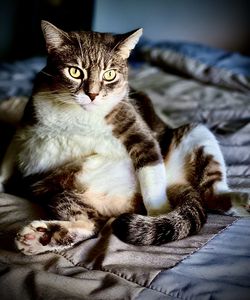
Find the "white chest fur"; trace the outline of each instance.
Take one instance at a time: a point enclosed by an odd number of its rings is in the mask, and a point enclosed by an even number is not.
[[[18,157],[20,167],[26,176],[28,175],[48,170],[73,159],[83,158],[93,154],[97,154],[115,159],[118,158],[124,158],[128,156],[124,146],[120,142],[112,133],[112,127],[106,124],[104,117],[105,111],[88,112],[77,106],[73,106],[68,111],[65,106],[49,106],[43,105],[39,111],[41,122],[37,125],[19,132],[20,149]]]
[[[77,174],[76,183],[80,190],[84,188],[84,196],[85,202],[89,204],[102,214],[108,216],[118,215],[122,211],[126,212],[131,210],[131,200],[135,194],[139,192],[139,187],[132,161],[128,155],[126,149],[118,139],[113,136],[111,126],[107,125],[104,118],[101,114],[92,114],[83,110],[82,108],[68,111],[67,113],[59,108],[56,113],[42,112],[41,122],[35,126],[19,131],[20,149],[18,156],[19,165],[24,175],[29,175],[53,169],[66,163],[77,160],[81,165],[81,171]]]
[[[79,106],[70,104],[60,105],[51,104],[51,101],[45,102],[43,101],[41,106],[38,110],[39,118],[39,124],[29,128],[24,129],[19,132],[20,147],[18,156],[19,166],[25,176],[46,171],[79,159],[82,163],[82,174],[79,174],[78,182],[85,187],[87,186],[91,191],[97,192],[102,203],[104,203],[103,198],[112,194],[116,200],[118,195],[123,195],[121,202],[127,203],[127,199],[131,198],[135,192],[138,192],[138,177],[144,202],[148,212],[153,213],[164,210],[166,205],[166,181],[165,168],[162,162],[155,166],[146,166],[142,168],[135,174],[132,162],[124,146],[112,133],[112,126],[106,124],[105,117],[112,107],[105,103],[93,111],[86,111]],[[90,194],[90,199],[96,198],[96,195]],[[40,102],[36,103],[39,107]],[[70,105],[70,109],[66,106]]]

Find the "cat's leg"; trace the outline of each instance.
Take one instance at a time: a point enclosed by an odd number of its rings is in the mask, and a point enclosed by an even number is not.
[[[249,216],[250,200],[248,194],[243,192],[231,191],[228,185],[227,180],[226,167],[223,155],[216,139],[212,132],[203,125],[198,125],[191,131],[187,137],[189,140],[195,154],[195,163],[189,159],[188,162],[189,165],[196,165],[196,171],[193,172],[199,175],[200,181],[198,187],[206,193],[210,197],[206,197],[206,207],[211,210],[217,210],[231,215],[240,216]],[[194,178],[189,178],[189,181],[192,182]]]
[[[215,200],[217,203],[215,210],[219,210],[217,211],[228,215],[242,217],[250,217],[250,196],[247,192],[235,191],[224,191],[226,192],[221,192],[215,195]]]
[[[95,224],[87,219],[83,220],[71,221],[45,221],[41,220],[32,222],[23,228],[17,235],[15,240],[17,248],[26,255],[33,255],[46,252],[58,250],[63,250],[69,248],[78,242],[82,241],[91,237],[96,233],[95,229]]]
[[[83,241],[95,235],[100,229],[104,220],[93,208],[84,203],[84,195],[73,191],[66,191],[68,192],[57,193],[52,199],[49,206],[51,215],[56,219],[54,220],[37,220],[32,222],[20,230],[16,237],[16,244],[18,249],[26,255],[30,255],[42,253],[50,251],[68,249],[78,242]]]
[[[66,249],[79,242],[89,238],[97,233],[104,220],[92,207],[84,202],[84,189],[78,191],[75,181],[75,177],[82,168],[77,164],[71,163],[56,169],[45,176],[37,180],[37,176],[34,176],[35,182],[30,184],[34,196],[47,203],[46,206],[53,219],[48,221],[34,221],[21,229],[16,238],[16,242],[17,248],[27,255],[37,254],[50,251]]]
[[[120,105],[115,109],[106,117],[107,123],[112,125],[113,134],[116,138],[120,139],[132,161],[140,187],[140,191],[143,199],[143,202],[147,211],[148,215],[153,215],[165,212],[169,210],[166,192],[167,183],[166,176],[166,172],[159,144],[155,137],[149,129],[141,119],[141,118],[136,115],[133,107]]]

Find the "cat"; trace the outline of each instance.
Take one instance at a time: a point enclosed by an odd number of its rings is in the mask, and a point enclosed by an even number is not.
[[[49,251],[66,249],[79,242],[94,236],[109,218],[115,217],[112,226],[114,234],[122,241],[136,245],[157,245],[184,238],[199,231],[206,221],[207,210],[213,209],[244,214],[246,210],[238,205],[238,194],[230,191],[227,183],[225,162],[217,141],[213,134],[202,124],[189,124],[173,129],[163,122],[156,114],[150,99],[142,93],[130,91],[128,83],[128,57],[142,34],[142,28],[125,34],[116,34],[89,32],[65,32],[45,20],[41,22],[48,54],[47,65],[37,76],[34,85],[33,93],[27,105],[20,125],[7,152],[2,169],[6,188],[9,182],[27,187],[26,191],[31,198],[42,203],[47,209],[51,220],[36,220],[23,227],[17,235],[15,241],[18,249],[27,256]],[[12,181],[15,173],[18,180]]]

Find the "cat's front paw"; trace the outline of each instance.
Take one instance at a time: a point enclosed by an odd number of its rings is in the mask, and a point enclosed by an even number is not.
[[[41,253],[48,251],[46,245],[50,239],[49,231],[45,222],[41,221],[33,221],[33,222],[26,226],[16,235],[15,242],[17,247],[23,254],[28,255],[33,255]]]

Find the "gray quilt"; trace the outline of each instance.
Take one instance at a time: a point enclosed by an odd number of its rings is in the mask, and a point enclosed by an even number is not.
[[[31,220],[45,217],[41,208],[23,199],[8,194],[0,193],[0,298],[5,300],[22,299],[161,299],[250,299],[250,218],[236,218],[219,215],[209,215],[208,222],[199,234],[187,238],[183,240],[156,247],[135,247],[121,242],[112,234],[109,221],[98,236],[78,244],[70,250],[50,253],[29,257],[16,252],[13,241],[16,231],[23,225]],[[155,49],[151,51],[147,49],[142,51],[147,57],[147,62],[131,69],[130,80],[132,86],[147,93],[153,101],[160,115],[170,124],[174,126],[193,121],[204,123],[214,131],[220,143],[227,162],[229,182],[232,188],[250,192],[250,101],[247,77],[233,76],[226,71],[217,74],[217,82],[207,79],[217,69],[198,68],[199,64],[188,60],[183,61],[183,68],[194,74],[193,78],[186,78],[168,73],[158,66],[151,65],[156,62]],[[26,100],[21,98],[12,98],[0,104],[0,130],[1,138],[6,132],[5,122],[16,125]],[[173,63],[173,57],[169,58],[165,50],[157,50],[157,57],[161,62],[161,67]],[[218,81],[221,74],[225,74],[223,80]],[[206,73],[206,83],[204,79],[204,69]],[[227,82],[224,78],[231,78]],[[243,84],[245,88],[239,88]]]

